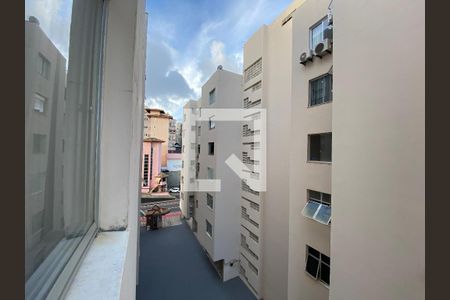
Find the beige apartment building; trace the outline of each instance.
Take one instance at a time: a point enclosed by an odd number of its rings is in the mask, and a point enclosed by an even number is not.
[[[243,180],[241,196],[241,229],[240,270],[242,279],[259,299],[424,299],[424,30],[423,1],[393,3],[389,1],[352,4],[327,0],[294,1],[272,24],[260,28],[244,45],[244,82],[242,99],[244,108],[265,108],[267,113],[266,191],[254,191]],[[242,160],[251,171],[250,176],[258,177],[264,163],[253,157],[261,138],[250,120],[259,116],[251,115],[242,128]],[[406,39],[414,51],[402,52],[395,44]]]
[[[244,82],[241,108],[245,109],[254,108],[266,109],[267,119],[266,146],[266,156],[259,159],[255,158],[254,150],[258,150],[261,145],[261,133],[253,127],[251,120],[262,116],[252,114],[244,124],[242,134],[242,161],[251,171],[250,178],[259,178],[265,166],[267,191],[252,190],[244,178],[241,188],[241,269],[241,278],[258,298],[271,299],[287,299],[289,239],[288,241],[289,223],[289,152],[291,146],[291,112],[292,37],[292,14],[304,1],[294,1],[272,24],[263,26],[244,44]]]
[[[156,138],[164,141],[162,144],[161,167],[167,167],[167,156],[169,148],[169,134],[170,122],[174,119],[171,115],[167,113],[163,110],[155,108],[145,108],[144,125],[144,138]]]

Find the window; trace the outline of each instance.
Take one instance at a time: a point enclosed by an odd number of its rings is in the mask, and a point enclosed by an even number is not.
[[[38,59],[38,73],[44,77],[44,78],[49,79],[50,69],[50,63],[48,59],[43,55],[40,53],[39,52]]]
[[[306,272],[315,279],[320,281],[327,285],[331,284],[330,283],[330,258],[311,247],[307,245],[306,267],[305,268]]]
[[[207,170],[207,179],[214,179],[214,170],[212,168],[208,167]]]
[[[208,155],[214,155],[214,142],[209,142],[208,145]]]
[[[198,208],[198,200],[195,200],[195,207]]]
[[[309,106],[313,106],[332,101],[332,74],[326,74],[310,81],[309,86]]]
[[[213,104],[215,101],[215,89],[214,89],[210,91],[209,94],[209,104]]]
[[[327,25],[327,16],[320,20],[320,21],[310,28],[310,49],[314,50],[317,45],[324,40],[324,30],[326,29]]]
[[[210,209],[214,209],[213,200],[213,196],[208,193],[207,194],[207,205]]]
[[[260,58],[256,61],[246,69],[245,68],[244,75],[244,83],[245,83],[259,75],[262,71],[262,58]]]
[[[215,127],[215,120],[214,122],[213,117],[210,117],[209,120],[209,129],[214,129]]]
[[[202,135],[201,134],[201,126],[198,126],[198,136]]]
[[[43,113],[45,112],[46,98],[36,93],[35,96],[34,101],[34,105],[33,107],[34,111],[41,113]]]
[[[33,134],[33,153],[36,154],[42,154],[46,152],[46,135],[40,134]]]
[[[309,161],[318,161],[331,162],[332,154],[332,133],[323,133],[321,134],[315,134],[309,135]]]
[[[149,185],[148,182],[148,174],[149,160],[149,156],[150,155],[146,154],[144,156],[143,177],[143,186],[146,187]]]
[[[327,225],[331,222],[331,195],[324,193],[311,190],[307,190],[308,196],[308,200],[303,210],[302,209],[302,214],[306,217],[313,219],[320,223]]]
[[[200,150],[201,148],[199,143],[197,146],[197,154],[200,154]]]
[[[153,178],[153,159],[154,149],[155,148],[151,147],[150,158],[150,180],[154,179]]]
[[[103,24],[104,0],[81,1],[77,0],[66,0],[59,3],[70,13],[63,16],[57,11],[41,9],[43,4],[36,0],[30,0],[25,3],[27,14],[25,21],[25,58],[27,62],[25,70],[25,115],[30,116],[25,124],[25,170],[24,250],[25,254],[25,299],[61,299],[75,272],[75,266],[79,265],[83,254],[98,230],[96,212],[98,197],[98,157],[101,84],[103,66],[101,61],[103,50],[104,31]],[[56,27],[58,31],[58,38],[51,34]],[[46,20],[39,24],[35,19]],[[43,114],[36,118],[36,113]]]
[[[213,236],[213,226],[209,222],[208,220],[204,220],[206,221],[206,232],[208,236],[212,238]]]

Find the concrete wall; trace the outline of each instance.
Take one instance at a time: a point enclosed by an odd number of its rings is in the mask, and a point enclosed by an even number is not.
[[[415,299],[424,299],[425,269],[425,160],[425,71],[425,35],[424,0],[335,2],[334,89],[335,99],[333,105],[333,165],[332,176],[333,198],[333,223],[331,229],[331,280],[330,299],[384,299],[388,300]]]
[[[127,249],[121,285],[120,299],[135,299],[135,294],[137,267],[138,225],[138,209],[140,181],[141,153],[143,132],[144,100],[144,73],[146,46],[146,23],[145,4],[143,0],[122,1],[118,0],[110,0],[108,4],[108,11],[104,65],[104,75],[102,113],[100,168],[99,228],[106,231],[117,230],[127,230],[129,234]]]
[[[308,134],[332,132],[332,112],[333,102],[326,103],[309,107],[309,81],[328,72],[332,68],[334,54],[325,56],[322,58],[314,57],[313,61],[303,66],[299,62],[300,54],[310,49],[310,28],[327,15],[328,0],[305,1],[305,2],[293,15],[293,40],[291,57],[292,75],[292,89],[290,147],[291,145],[289,176],[290,187],[289,228],[289,280],[288,299],[320,300],[329,299],[329,288],[318,280],[314,279],[305,271],[306,263],[306,249],[307,245],[330,257],[330,227],[335,225],[325,225],[305,217],[301,213],[308,200],[307,195],[308,189],[332,195],[332,213],[334,206],[334,195],[332,194],[331,181],[332,163],[320,162],[310,162],[308,156]]]

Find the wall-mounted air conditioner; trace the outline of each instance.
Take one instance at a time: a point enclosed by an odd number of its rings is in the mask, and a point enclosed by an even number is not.
[[[313,55],[312,50],[307,50],[307,51],[302,53],[300,56],[300,64],[306,65],[305,64],[308,62],[313,60]]]
[[[332,53],[332,40],[330,39],[324,39],[322,42],[318,43],[314,50],[314,54],[320,58],[328,54]]]

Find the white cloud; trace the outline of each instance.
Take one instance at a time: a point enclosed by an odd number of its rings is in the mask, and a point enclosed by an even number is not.
[[[220,41],[215,40],[213,41],[212,42],[210,47],[211,59],[212,63],[216,65],[221,65],[225,63],[224,47],[225,47],[224,43]]]

